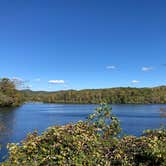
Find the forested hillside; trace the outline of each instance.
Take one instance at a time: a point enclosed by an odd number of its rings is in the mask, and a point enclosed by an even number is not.
[[[11,80],[7,78],[2,78],[4,79],[0,79],[0,107],[9,106],[16,106],[20,105],[23,101],[23,99],[20,92],[16,90],[16,88],[15,83]]]
[[[109,103],[112,104],[151,104],[162,103],[160,104],[166,103],[166,86],[163,86],[151,88],[131,88],[129,87],[125,88],[119,87],[121,88],[93,89],[89,89],[77,91],[75,90],[58,91],[54,92],[36,91],[26,90],[18,91],[16,88],[15,82],[7,78],[2,78],[4,79],[0,79],[0,106],[16,106],[21,104],[22,102],[27,101],[43,102],[48,103],[66,103],[85,104],[97,104],[103,102]]]
[[[25,99],[29,101],[36,101],[50,103],[80,103],[84,104],[99,103],[103,102],[114,104],[148,104],[155,103],[153,104],[160,103],[166,103],[166,86],[159,86],[161,87],[149,88],[129,88],[131,87],[124,88],[120,88],[100,89],[90,89],[77,91],[75,90],[60,91],[54,92],[45,92],[41,91],[39,92],[35,92],[28,90],[21,91]]]

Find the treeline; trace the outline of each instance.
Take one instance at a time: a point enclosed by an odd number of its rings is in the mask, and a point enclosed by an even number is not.
[[[82,90],[78,91],[74,90],[58,91],[54,92],[36,91],[26,90],[18,91],[16,88],[15,82],[7,78],[2,78],[4,79],[0,79],[0,106],[17,106],[26,101],[42,102],[47,103],[52,103],[85,104],[98,104],[102,102],[104,102],[112,104],[158,104],[156,103],[165,104],[166,102],[166,86],[163,86],[151,88],[129,88],[131,87],[124,88],[120,87],[120,88],[98,89],[90,89]]]
[[[11,80],[7,78],[3,78],[1,79],[0,80],[0,107],[18,106],[19,105],[23,102],[23,98],[21,93],[17,90],[16,89],[15,83]]]
[[[112,104],[149,104],[154,103],[154,104],[159,103],[163,104],[166,103],[166,86],[159,86],[161,87],[149,88],[129,88],[131,87],[124,88],[120,88],[100,89],[82,90],[78,91],[74,90],[61,91],[53,92],[43,92],[45,91],[37,92],[26,90],[22,91],[22,94],[26,101],[33,101],[49,103],[64,103],[91,104],[97,104],[103,102],[104,102]]]

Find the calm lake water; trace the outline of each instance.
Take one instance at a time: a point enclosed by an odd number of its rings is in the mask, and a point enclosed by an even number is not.
[[[65,124],[71,122],[76,122],[79,120],[85,120],[88,115],[93,112],[97,105],[91,105],[55,104],[28,103],[18,108],[13,109],[5,108],[0,108],[0,143],[2,146],[0,153],[0,161],[2,161],[3,156],[7,155],[6,144],[10,142],[19,142],[26,137],[27,132],[33,132],[36,128],[40,133],[50,126],[57,125]],[[120,119],[121,123],[121,127],[123,128],[123,132],[127,134],[137,135],[141,135],[142,131],[146,129],[152,129],[160,127],[161,124],[166,124],[166,118],[162,118],[161,116],[160,108],[166,108],[166,105],[161,105],[155,104],[157,105],[112,105],[113,113]]]

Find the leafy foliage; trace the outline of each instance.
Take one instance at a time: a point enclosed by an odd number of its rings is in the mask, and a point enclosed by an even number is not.
[[[142,165],[147,166],[166,165],[166,130],[163,128],[156,130],[148,130],[140,137],[131,136],[119,137],[120,130],[119,123],[118,119],[112,115],[110,107],[105,104],[101,104],[99,108],[95,112],[95,113],[89,116],[88,120],[84,121],[80,121],[75,124],[69,124],[62,126],[56,126],[48,128],[48,130],[41,135],[38,135],[36,131],[32,134],[28,134],[27,138],[20,144],[8,144],[9,152],[9,159],[0,165],[5,166],[15,166],[19,165],[32,166],[51,166],[58,165],[62,166],[67,165],[74,165],[78,166],[85,165],[104,165],[133,166]]]
[[[22,100],[21,93],[17,91],[15,86],[14,81],[13,83],[10,79],[6,78],[2,78],[4,79],[0,79],[0,106],[17,106],[21,104]]]
[[[88,119],[89,124],[93,125],[97,129],[99,133],[105,140],[116,136],[121,132],[120,123],[118,119],[111,113],[112,109],[113,108],[109,107],[111,106],[104,103],[103,104],[99,104],[101,105],[96,109],[95,113],[90,115]]]
[[[166,103],[166,87],[164,86],[159,86],[161,87],[149,88],[129,88],[131,87],[125,88],[120,88],[100,89],[82,90],[78,91],[74,90],[61,91],[53,92],[42,92],[44,91],[35,92],[27,90],[28,91],[22,91],[23,96],[25,97],[27,101],[36,101],[50,103],[79,103],[89,104],[94,103],[94,104],[104,102],[112,104],[140,104],[161,103]]]

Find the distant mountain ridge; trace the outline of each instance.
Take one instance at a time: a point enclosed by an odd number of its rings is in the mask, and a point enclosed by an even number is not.
[[[42,93],[54,93],[64,91],[78,91],[93,90],[103,90],[118,89],[124,89],[128,88],[133,89],[147,89],[145,88],[150,89],[165,88],[166,88],[166,85],[159,85],[161,86],[149,87],[128,87],[130,86],[126,87],[118,87],[104,88],[94,88],[82,89],[78,90],[72,89],[63,90],[51,91],[47,91],[43,90],[39,91],[35,91],[30,89],[26,89],[20,90],[19,91],[23,92],[27,92]]]

